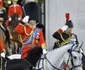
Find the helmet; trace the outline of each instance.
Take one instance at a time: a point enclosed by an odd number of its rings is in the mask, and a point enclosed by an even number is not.
[[[64,25],[66,25],[70,28],[73,28],[73,24],[71,20],[66,20],[66,24]]]
[[[29,22],[31,20],[35,20],[37,23],[39,20],[39,8],[37,3],[35,2],[27,2],[29,3],[25,4],[24,8],[25,14],[29,16]]]

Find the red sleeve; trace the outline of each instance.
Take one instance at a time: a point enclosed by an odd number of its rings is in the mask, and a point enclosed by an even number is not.
[[[23,13],[23,11],[21,6],[19,4],[19,15],[22,19]]]
[[[2,52],[5,48],[3,44],[1,38],[0,40],[0,52]]]
[[[57,31],[59,34],[63,32],[61,28],[60,27]]]
[[[6,20],[5,24],[6,28],[9,24],[9,20]]]
[[[40,41],[41,45],[44,44],[46,44],[46,42],[45,42],[42,30],[40,30]]]
[[[8,11],[8,17],[12,16],[11,15],[11,6],[9,6]]]
[[[18,34],[22,34],[24,31],[24,25],[23,25],[19,23],[17,27],[15,28],[15,32],[20,33]]]

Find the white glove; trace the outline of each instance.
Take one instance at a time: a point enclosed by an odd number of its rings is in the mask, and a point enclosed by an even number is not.
[[[68,26],[66,25],[61,28],[63,32],[67,30]]]
[[[5,58],[5,53],[3,51],[1,54],[2,59],[3,58]]]
[[[47,53],[46,49],[43,49],[43,54],[47,54]]]
[[[9,21],[11,21],[11,17],[10,16]]]
[[[21,20],[20,16],[18,19],[19,20]]]
[[[22,21],[24,22],[28,22],[29,20],[29,16],[25,16]]]

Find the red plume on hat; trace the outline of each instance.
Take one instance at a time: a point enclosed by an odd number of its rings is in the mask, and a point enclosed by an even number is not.
[[[70,13],[65,13],[66,20],[69,20],[70,18]]]
[[[65,26],[66,24],[69,28],[73,28],[73,24],[71,20],[69,20],[70,18],[70,13],[65,13],[66,21]]]
[[[0,0],[0,8],[4,7],[3,6],[3,0]]]

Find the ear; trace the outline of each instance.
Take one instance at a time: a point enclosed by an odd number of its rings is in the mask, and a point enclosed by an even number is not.
[[[76,48],[76,49],[80,49],[82,47],[83,43],[83,41],[80,45],[79,43],[77,47]]]
[[[79,47],[80,49],[83,45],[83,41]]]
[[[74,43],[71,47],[71,51],[75,45]]]
[[[74,49],[78,48],[79,44],[76,44],[74,47]]]

